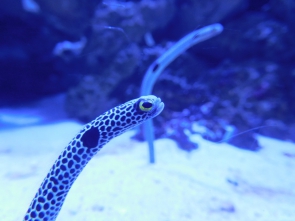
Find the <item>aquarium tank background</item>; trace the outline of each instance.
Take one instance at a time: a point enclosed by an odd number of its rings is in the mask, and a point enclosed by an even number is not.
[[[149,174],[158,170],[159,183],[167,181],[161,172],[166,170],[173,174],[178,172],[177,165],[185,171],[191,171],[187,165],[185,159],[196,169],[204,161],[197,160],[192,163],[194,156],[213,162],[222,155],[226,162],[233,165],[234,177],[226,176],[223,182],[240,192],[246,191],[258,193],[269,201],[275,200],[279,191],[279,199],[283,198],[283,208],[274,215],[270,206],[250,215],[237,217],[240,210],[234,201],[241,198],[221,199],[213,194],[210,198],[210,209],[205,213],[199,208],[206,196],[196,197],[197,202],[181,198],[173,210],[178,211],[179,205],[185,205],[185,213],[168,213],[157,206],[147,213],[141,213],[141,209],[157,201],[146,196],[146,203],[136,205],[136,213],[139,220],[271,220],[293,221],[295,216],[287,206],[294,204],[295,170],[295,149],[293,145],[295,138],[295,40],[295,0],[136,0],[132,1],[100,0],[2,0],[0,10],[0,155],[10,163],[15,159],[21,159],[15,166],[32,159],[42,163],[42,147],[38,148],[38,143],[42,143],[43,136],[35,133],[45,127],[66,121],[75,122],[75,132],[64,140],[68,143],[84,125],[114,107],[136,98],[142,94],[144,78],[150,70],[151,80],[161,64],[156,62],[184,37],[197,30],[217,24],[221,28],[217,33],[182,50],[162,69],[154,80],[151,93],[160,98],[166,104],[163,112],[153,120],[150,143],[166,141],[176,148],[177,154],[185,158],[179,162],[174,162],[173,154],[167,162],[157,155],[157,148],[148,154],[148,149],[143,128],[137,128],[128,142],[135,142],[143,146],[137,147],[147,154],[136,160],[149,167],[137,169],[138,184],[150,183]],[[234,159],[226,155],[228,147],[244,159],[260,156],[275,167],[280,158],[267,159],[265,139],[269,139],[270,150],[281,154],[283,164],[289,168],[273,175],[275,180],[290,178],[285,184],[288,188],[274,185],[266,188],[260,185],[253,187],[239,175]],[[0,181],[15,188],[5,192],[14,191],[21,186],[20,194],[26,185],[34,189],[18,208],[20,219],[12,218],[10,205],[0,214],[1,220],[21,220],[42,180],[58,155],[54,155],[38,179],[32,175],[40,165],[31,166],[28,173],[19,172],[14,168],[3,163],[3,176]],[[110,220],[133,220],[126,209],[108,210],[106,205],[96,204],[90,208],[98,215],[79,216],[79,203],[66,215],[67,210],[60,216],[66,220],[107,220],[102,214],[107,214]],[[197,176],[203,172],[201,167],[190,174],[192,180],[182,190],[171,188],[171,192],[190,192],[196,183],[207,183]],[[271,174],[272,167],[261,170],[259,165],[253,164],[253,174]],[[126,195],[130,200],[146,191],[143,186]],[[208,145],[217,145],[206,158],[202,158],[202,149]],[[113,182],[111,195],[115,195],[122,190],[119,183]],[[35,128],[21,138],[14,134],[27,128]],[[216,187],[215,181],[219,179],[210,176],[209,183]],[[60,153],[67,143],[54,147]],[[60,125],[52,130],[70,131]],[[25,148],[27,141],[33,143],[27,153]],[[19,141],[19,145],[11,145],[10,140]],[[175,186],[183,178],[179,175],[179,180],[175,179]],[[194,214],[196,206],[202,211]],[[105,167],[98,160],[97,167]],[[116,167],[124,167],[122,160]],[[171,167],[162,169],[164,163]],[[100,183],[109,178],[104,176]],[[15,198],[7,196],[6,201]],[[46,129],[46,134],[51,134],[50,130]],[[101,176],[96,173],[95,180]],[[107,199],[110,204],[115,200]],[[277,151],[285,147],[290,149]],[[264,181],[270,185],[272,181]],[[90,177],[86,182],[92,182]]]

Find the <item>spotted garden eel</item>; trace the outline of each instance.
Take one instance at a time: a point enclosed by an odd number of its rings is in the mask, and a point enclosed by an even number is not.
[[[148,120],[160,114],[164,108],[164,104],[160,99],[153,95],[148,95],[129,101],[114,108],[97,117],[96,119],[85,125],[83,129],[77,134],[63,151],[55,162],[36,193],[24,218],[24,221],[53,221],[55,220],[72,185],[83,169],[93,156],[108,142],[113,138],[123,133],[127,130],[131,129]]]
[[[180,55],[189,48],[193,46],[198,43],[202,42],[215,36],[219,34],[223,31],[223,27],[220,23],[215,23],[193,31],[185,36],[170,48],[162,55],[151,64],[146,72],[142,82],[141,89],[141,96],[153,93],[152,92],[153,87],[158,77],[166,67]],[[152,120],[149,120],[144,123],[144,134],[149,146],[150,163],[155,163],[153,140],[154,142],[154,135],[153,124]]]

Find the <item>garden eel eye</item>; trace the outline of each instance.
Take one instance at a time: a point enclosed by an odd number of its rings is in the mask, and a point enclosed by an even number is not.
[[[151,101],[147,100],[143,100],[139,102],[139,109],[142,111],[147,112],[151,110],[153,106],[153,103]]]

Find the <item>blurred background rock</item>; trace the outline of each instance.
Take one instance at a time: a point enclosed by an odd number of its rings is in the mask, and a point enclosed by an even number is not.
[[[255,132],[280,139],[295,141],[294,99],[295,67],[295,0],[289,0],[150,0],[125,1],[75,0],[2,0],[0,10],[0,107],[15,106],[63,93],[67,95],[64,103],[68,116],[83,122],[88,122],[104,111],[115,105],[138,96],[142,78],[149,65],[172,44],[188,33],[203,26],[218,22],[224,24],[224,32],[220,35],[195,46],[179,57],[164,71],[155,85],[154,94],[161,97],[167,106],[162,115],[156,119],[156,137],[170,137],[176,140],[181,148],[189,151],[197,147],[189,142],[189,133],[198,133],[207,139],[217,142],[225,140],[238,147],[258,151],[260,147],[255,137]],[[137,138],[143,138],[140,133]]]

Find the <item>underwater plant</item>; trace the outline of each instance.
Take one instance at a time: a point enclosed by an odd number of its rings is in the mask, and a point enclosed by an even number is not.
[[[160,114],[164,108],[164,104],[161,99],[151,95],[150,95],[137,98],[120,105],[111,109],[84,126],[84,128],[73,139],[60,155],[41,184],[24,218],[24,221],[38,221],[42,220],[47,221],[55,221],[57,216],[71,187],[83,169],[95,154],[108,142],[113,138]]]
[[[181,39],[162,55],[151,64],[146,72],[142,82],[141,89],[141,93],[140,91],[141,96],[147,95],[151,93],[154,85],[158,77],[167,66],[181,54],[189,48],[196,44],[211,38],[219,34],[223,31],[223,26],[218,23],[201,28],[190,33]],[[146,121],[143,125],[145,139],[147,140],[149,148],[149,159],[150,163],[155,163],[154,148],[154,134],[153,123],[151,119]]]

